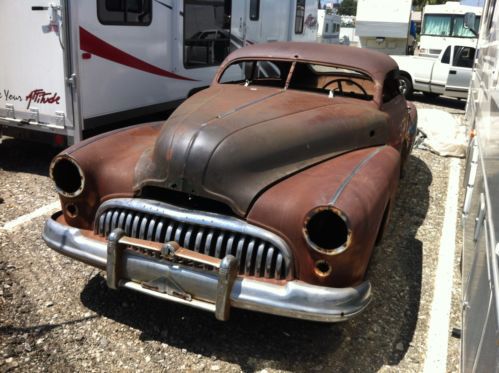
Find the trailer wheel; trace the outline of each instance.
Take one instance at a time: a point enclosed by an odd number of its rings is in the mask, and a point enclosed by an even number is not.
[[[404,75],[400,75],[399,78],[399,90],[402,95],[409,100],[412,96],[413,92],[413,87],[411,79],[408,76]]]

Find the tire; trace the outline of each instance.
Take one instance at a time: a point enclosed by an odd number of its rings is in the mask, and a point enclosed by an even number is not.
[[[405,75],[401,75],[399,78],[399,90],[402,95],[407,99],[411,99],[413,92],[413,87],[411,79]]]

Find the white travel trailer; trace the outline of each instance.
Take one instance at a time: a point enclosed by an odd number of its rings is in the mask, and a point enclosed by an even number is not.
[[[341,16],[337,14],[332,13],[328,13],[325,9],[319,9],[318,12],[317,22],[318,26],[317,33],[317,42],[321,43],[334,44],[340,44],[340,37]]]
[[[449,1],[444,4],[436,5],[426,5],[423,10],[423,15],[421,33],[419,45],[419,54],[423,56],[432,57],[438,57],[440,53],[447,45],[456,44],[471,47],[475,47],[477,39],[473,33],[468,29],[463,26],[464,14],[470,12],[476,14],[476,22],[475,26],[478,31],[482,11],[481,7],[462,5],[456,1]]]
[[[391,55],[403,55],[408,54],[408,50],[412,43],[412,38],[410,34],[410,24],[412,0],[379,0],[375,1],[371,0],[358,0],[357,6],[356,27],[356,33],[360,40],[360,47],[376,50]]]
[[[499,85],[497,63],[499,52],[499,8],[496,0],[486,0],[478,40],[478,52],[468,98],[466,115],[471,135],[464,177],[465,195],[463,209],[463,244],[461,264],[462,272],[462,309],[461,372],[499,372],[499,346],[498,342],[499,320]],[[473,26],[473,20],[469,19],[468,25]]]
[[[232,11],[231,34],[237,37],[247,43],[269,42],[286,40],[291,41],[315,41],[317,29],[318,0],[253,0],[225,0],[232,3]]]
[[[0,131],[6,135],[45,141],[61,145],[78,142],[90,131],[105,124],[167,110],[177,105],[187,97],[210,83],[218,66],[231,50],[249,43],[283,40],[316,41],[318,4],[316,0],[297,0],[279,1],[279,7],[274,0],[97,0],[89,1],[67,0],[0,0],[0,48],[3,52],[0,73]]]

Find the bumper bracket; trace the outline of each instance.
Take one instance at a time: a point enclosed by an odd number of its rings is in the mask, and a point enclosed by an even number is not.
[[[208,302],[200,301],[206,303],[205,308],[213,310],[217,319],[223,321],[228,320],[230,313],[230,296],[238,271],[238,262],[234,256],[228,255],[221,260],[181,247],[177,242],[168,242],[164,244],[127,237],[122,229],[117,228],[111,232],[108,238],[106,270],[108,288],[115,289],[122,287],[136,287],[137,284],[133,285],[127,280],[123,280],[123,271],[125,251],[130,248],[136,249],[140,252],[151,252],[156,256],[169,261],[176,259],[186,260],[218,268],[218,280],[216,294],[216,302],[214,306]],[[140,285],[151,292],[165,293],[172,298],[179,298],[185,302],[191,302],[193,299],[192,295],[185,292],[180,285],[166,274],[152,281]]]

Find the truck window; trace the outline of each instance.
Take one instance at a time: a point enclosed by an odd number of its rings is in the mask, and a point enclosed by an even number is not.
[[[226,5],[224,1],[200,0],[185,0],[184,3],[184,66],[187,68],[193,68],[219,65],[225,58],[229,54],[231,45],[230,40],[230,19],[227,15]]]
[[[250,20],[255,21],[259,20],[260,2],[260,0],[250,0]]]
[[[454,51],[453,66],[469,68],[472,68],[475,56],[475,48],[459,46],[455,46]]]
[[[295,26],[295,34],[301,34],[303,33],[305,14],[305,0],[297,0],[296,5]]]
[[[450,62],[450,58],[451,48],[452,47],[448,46],[445,51],[443,55],[442,54],[441,62],[445,64],[449,64]]]
[[[121,25],[146,26],[150,24],[152,20],[152,0],[97,0],[97,15],[100,23],[106,25]]]

